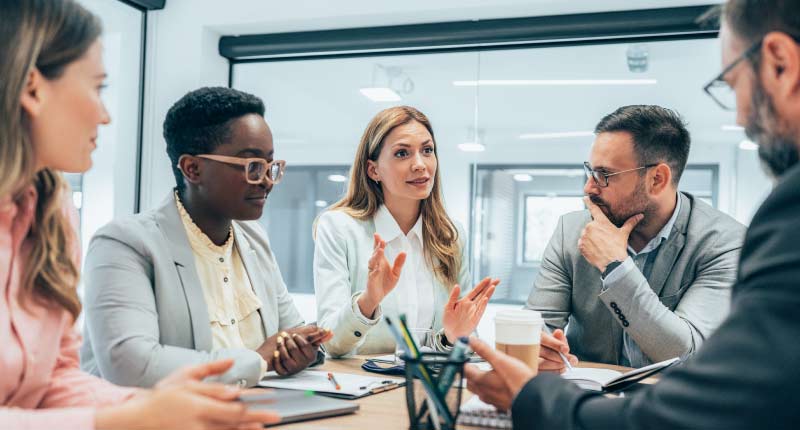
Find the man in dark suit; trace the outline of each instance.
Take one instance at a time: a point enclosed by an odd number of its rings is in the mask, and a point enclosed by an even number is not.
[[[796,427],[800,419],[797,390],[800,384],[800,258],[800,163],[800,19],[800,3],[796,0],[731,0],[723,7],[721,33],[724,68],[712,87],[730,86],[736,98],[737,122],[743,125],[749,137],[759,143],[759,154],[765,165],[778,181],[774,190],[754,216],[742,249],[737,282],[733,287],[731,311],[727,319],[697,353],[680,366],[662,376],[661,381],[624,398],[609,398],[584,391],[554,374],[533,375],[521,362],[495,351],[480,341],[472,340],[473,348],[493,365],[494,371],[482,372],[471,367],[467,370],[468,388],[487,401],[512,412],[515,428],[611,428],[618,429],[689,428],[718,429]],[[713,92],[708,91],[720,105],[732,107]]]

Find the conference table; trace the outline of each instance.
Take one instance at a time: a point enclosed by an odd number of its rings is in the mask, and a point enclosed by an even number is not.
[[[354,429],[375,430],[407,430],[409,426],[409,420],[406,406],[405,387],[391,390],[354,400],[360,407],[356,413],[352,414],[284,425],[278,427],[282,429],[301,430],[350,430]],[[362,370],[361,365],[368,356],[356,356],[351,358],[339,359],[327,359],[325,364],[316,369],[334,372],[375,375]],[[612,365],[581,362],[579,367],[588,367],[612,369],[624,372],[630,370],[630,368]],[[473,395],[465,389],[461,401],[466,401]],[[459,426],[460,429],[478,429],[478,427],[468,426]],[[650,379],[644,381],[645,383],[654,381]]]

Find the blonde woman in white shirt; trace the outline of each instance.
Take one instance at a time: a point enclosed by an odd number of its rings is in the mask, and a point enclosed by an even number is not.
[[[351,354],[368,354],[394,352],[395,343],[382,317],[404,313],[411,328],[431,329],[433,334],[427,343],[436,350],[444,350],[458,337],[468,335],[474,331],[499,281],[486,278],[461,299],[461,287],[472,284],[467,265],[465,233],[446,214],[442,199],[436,147],[431,124],[425,115],[412,107],[400,106],[381,111],[368,124],[357,151],[346,196],[318,218],[315,235],[314,275],[319,324],[334,331],[334,337],[325,344],[327,352],[336,357]]]

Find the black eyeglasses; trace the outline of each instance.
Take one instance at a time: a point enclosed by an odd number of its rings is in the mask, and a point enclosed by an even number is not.
[[[736,111],[736,99],[735,92],[724,78],[732,70],[740,63],[761,49],[762,41],[760,40],[752,45],[735,60],[722,70],[719,75],[713,79],[704,86],[704,92],[710,96],[717,104],[725,110],[732,111]]]
[[[615,176],[624,173],[636,171],[653,167],[657,166],[659,164],[647,164],[647,165],[635,168],[612,173],[595,170],[590,166],[589,162],[584,162],[583,165],[585,173],[587,178],[592,178],[598,186],[603,188],[608,187],[609,183],[609,177]]]

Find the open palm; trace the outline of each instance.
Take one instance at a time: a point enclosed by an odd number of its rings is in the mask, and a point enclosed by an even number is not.
[[[472,333],[482,317],[490,299],[494,292],[496,287],[500,283],[499,279],[493,280],[487,277],[479,283],[462,299],[458,299],[461,290],[458,284],[453,288],[443,314],[443,324],[445,335],[450,342],[454,342],[458,337],[467,336]]]
[[[383,299],[394,289],[398,282],[400,277],[402,268],[406,259],[406,252],[400,252],[391,265],[385,255],[385,243],[376,232],[374,236],[374,249],[373,254],[368,263],[368,276],[366,289],[359,301],[359,305],[365,315],[371,315]]]

